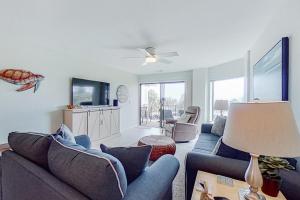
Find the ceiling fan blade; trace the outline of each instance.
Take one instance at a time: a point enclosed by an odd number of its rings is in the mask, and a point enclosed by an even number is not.
[[[161,58],[159,58],[158,61],[159,62],[166,64],[169,64],[173,62],[167,59]]]
[[[162,57],[173,57],[178,56],[180,55],[176,52],[167,52],[163,53],[158,53],[157,56]]]
[[[144,57],[121,57],[124,59],[144,59]]]
[[[146,49],[138,48],[138,50],[139,50],[144,54],[149,57],[153,57],[152,56]]]

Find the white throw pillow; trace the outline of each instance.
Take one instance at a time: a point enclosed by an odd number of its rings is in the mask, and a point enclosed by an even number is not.
[[[226,122],[226,117],[222,116],[217,116],[214,121],[214,123],[211,130],[211,133],[216,135],[219,136],[223,136],[225,126]]]
[[[185,114],[181,115],[181,116],[177,121],[177,122],[182,123],[186,123],[190,120],[191,116],[190,114]]]

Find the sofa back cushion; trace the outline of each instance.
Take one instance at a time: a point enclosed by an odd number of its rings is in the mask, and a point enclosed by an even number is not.
[[[66,143],[62,138],[53,139],[49,149],[48,156],[49,170],[58,178],[70,185],[91,199],[96,200],[110,199],[111,200],[119,200],[123,198],[127,188],[127,182],[125,172],[123,167],[119,160],[110,155],[104,153],[99,150],[87,150],[81,146],[73,144],[68,141]]]
[[[249,153],[242,151],[239,150],[231,147],[223,143],[222,139],[220,138],[219,146],[218,148],[216,144],[216,147],[214,151],[215,153],[216,151],[216,155],[223,157],[224,157],[241,160],[247,161],[251,161],[250,160],[251,157]],[[295,168],[297,167],[297,160],[294,158],[282,158],[285,159],[289,162],[289,164]]]
[[[48,150],[52,141],[52,137],[48,135],[40,133],[28,132],[24,133],[18,132],[13,132],[9,134],[8,138],[8,142],[13,151],[40,166],[46,169],[48,169]]]
[[[218,149],[214,151],[216,151],[216,155],[223,157],[225,157],[235,159],[247,161],[251,160],[250,159],[250,154],[246,152],[238,150],[227,145],[223,143],[222,139],[221,138]]]

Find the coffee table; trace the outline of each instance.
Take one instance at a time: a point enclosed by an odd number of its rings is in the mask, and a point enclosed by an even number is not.
[[[201,171],[198,171],[196,179],[192,196],[191,200],[198,200],[202,199],[200,198],[202,193],[196,189],[199,182],[200,181],[204,181],[208,184],[209,191],[214,197],[219,196],[225,197],[231,200],[240,200],[239,195],[239,190],[245,188],[246,190],[249,186],[246,182],[233,179],[233,185],[231,186],[225,185],[217,182],[217,175]],[[265,194],[264,194],[260,191],[259,193],[264,195],[266,199],[267,200],[286,200],[286,199],[281,192],[279,193],[278,197],[271,197]]]
[[[152,151],[150,156],[150,160],[153,161],[155,161],[163,155],[167,154],[171,154],[174,155],[176,151],[176,146],[175,141],[171,138],[166,136],[160,135],[150,135],[141,138],[138,143],[138,146],[147,145],[151,145],[152,147]]]

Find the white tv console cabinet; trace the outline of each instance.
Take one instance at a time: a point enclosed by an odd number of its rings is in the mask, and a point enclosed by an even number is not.
[[[64,110],[64,122],[72,131],[76,135],[85,134],[90,137],[91,141],[95,141],[109,137],[115,134],[120,133],[120,107],[89,107],[91,108],[73,109],[68,109]]]

